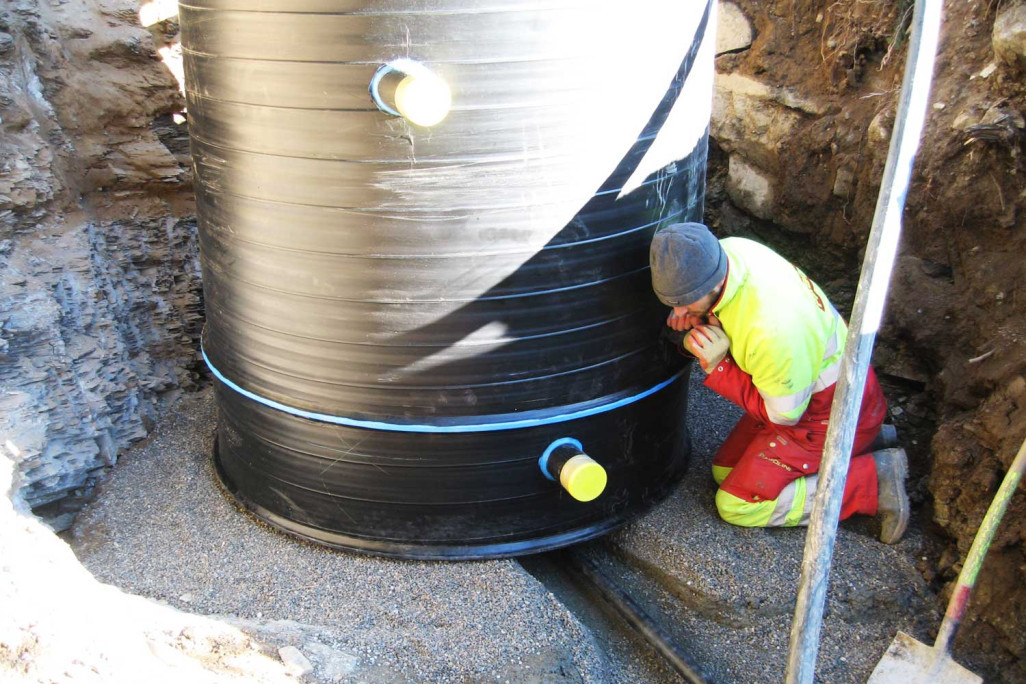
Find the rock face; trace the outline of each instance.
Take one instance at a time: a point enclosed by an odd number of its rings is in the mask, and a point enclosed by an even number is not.
[[[734,72],[719,72],[715,78],[713,106],[710,132],[720,147],[729,154],[729,175],[727,191],[734,204],[760,219],[780,221],[777,199],[782,179],[788,176],[787,143],[797,127],[810,115],[822,115],[828,110],[827,105],[800,96],[790,89],[772,86],[755,78]]]
[[[156,414],[159,395],[194,384],[202,311],[186,132],[171,121],[171,114],[182,109],[177,83],[156,55],[153,36],[138,26],[135,2],[102,0],[63,4],[23,0],[6,4],[0,14],[0,330],[0,446],[20,464],[23,497],[33,508],[53,503],[47,513],[58,528],[69,522],[58,504],[74,491],[89,486],[100,470],[114,462],[119,449],[145,436]]]

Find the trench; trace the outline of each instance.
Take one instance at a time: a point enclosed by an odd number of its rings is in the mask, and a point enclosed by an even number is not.
[[[546,587],[591,633],[611,672],[627,681],[707,681],[707,674],[684,645],[693,646],[693,636],[680,627],[685,623],[678,619],[682,613],[694,613],[691,606],[673,594],[655,575],[635,567],[598,540],[559,551],[524,557],[517,560],[523,568]],[[626,619],[616,605],[627,601],[633,614],[647,623],[645,629],[656,634],[654,642]],[[582,563],[599,572],[606,591],[623,594],[619,600],[612,601],[582,573]],[[662,649],[670,650],[670,656],[663,655]]]
[[[569,579],[560,567],[546,556],[531,556],[520,561],[524,568],[554,594],[590,630],[617,672],[638,673],[638,681],[655,681],[666,672],[645,643],[615,617],[602,609],[594,594]],[[906,440],[905,445],[913,459],[910,486],[913,490],[914,502],[921,512],[912,520],[918,534],[935,524],[930,521],[934,514],[927,479],[932,460],[929,447],[937,421],[932,401],[923,397],[929,381],[925,379],[911,380],[896,375],[889,379],[884,378],[885,390],[893,405],[904,410],[894,418]],[[677,625],[698,615],[711,624],[713,629],[741,629],[737,619],[730,619],[736,602],[705,599],[688,602],[692,597],[667,588],[666,578],[652,572],[654,565],[643,569],[621,564],[616,566],[616,574],[626,588],[643,597],[647,608],[654,614],[668,615],[667,622],[684,644],[696,631],[681,630]],[[746,217],[739,222],[737,209],[720,224],[723,193],[715,189],[717,162],[725,174],[726,159],[715,160],[717,148],[714,144],[710,160],[710,191],[707,219],[720,229],[731,223],[731,231],[740,223],[743,232],[770,243],[787,256],[814,263],[820,257],[824,263],[824,279],[833,263],[831,256],[807,252],[808,235],[802,233],[796,237],[780,226]],[[875,584],[859,589],[842,583],[838,612],[855,622],[869,623],[873,618],[875,630],[882,624],[889,630],[899,623],[897,612],[916,612],[909,607],[913,602],[908,593],[897,593],[899,610],[886,610],[894,595],[881,591]],[[919,589],[911,593],[919,599],[941,590],[957,560],[949,548],[943,557],[937,541],[918,537],[902,551],[925,575],[930,584],[928,589]],[[754,612],[757,616],[773,620],[788,615],[789,603],[780,601]],[[59,513],[62,520],[71,519],[68,510],[77,510],[83,502],[60,503],[71,507],[57,511],[57,504],[37,509],[40,514]],[[911,621],[918,628],[922,639],[929,635],[930,621],[918,618]],[[711,664],[723,656],[699,644],[698,650]],[[830,297],[845,308],[852,293],[832,291]],[[871,610],[866,611],[851,607],[860,601],[869,604]],[[177,147],[169,145],[178,157],[183,155],[181,136]],[[586,546],[597,554],[603,553],[602,543]],[[616,554],[606,554],[611,565],[616,561]],[[748,538],[732,536],[727,544]],[[163,139],[161,131],[167,128],[165,120],[157,134]],[[942,530],[930,529],[941,538]],[[931,359],[933,365],[941,364],[941,360]],[[787,244],[789,234],[794,244]],[[946,277],[952,276],[950,266]],[[938,209],[934,214],[943,216]]]
[[[674,681],[674,673],[638,632],[629,627],[616,613],[595,589],[568,569],[565,551],[522,557],[518,562],[529,573],[546,587],[589,631],[595,640],[599,650],[605,657],[611,670],[622,673],[627,680],[642,681]],[[634,585],[630,590],[636,594],[641,587]]]

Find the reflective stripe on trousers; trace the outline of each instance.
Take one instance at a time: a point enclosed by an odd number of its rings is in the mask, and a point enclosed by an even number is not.
[[[800,422],[792,427],[764,423],[746,414],[739,422],[718,452],[713,462],[713,475],[720,486],[715,499],[721,517],[734,524],[745,526],[791,526],[807,524],[818,479],[815,475],[819,470],[833,390],[833,386],[815,394]],[[845,518],[855,513],[876,514],[877,486],[875,465],[871,456],[864,453],[878,432],[886,412],[886,404],[874,373],[869,371],[854,446],[842,504],[841,517]]]

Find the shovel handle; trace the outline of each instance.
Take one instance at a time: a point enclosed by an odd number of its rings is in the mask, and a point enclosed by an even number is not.
[[[934,645],[934,649],[947,653],[955,633],[966,611],[970,595],[978,574],[997,529],[1026,468],[1026,441],[1024,441],[1008,470],[998,490],[985,515],[961,570]]]

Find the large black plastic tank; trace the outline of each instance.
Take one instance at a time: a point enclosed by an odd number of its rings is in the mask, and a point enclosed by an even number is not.
[[[225,487],[252,512],[280,529],[325,544],[376,554],[423,558],[501,557],[545,550],[601,535],[665,496],[686,470],[690,447],[684,421],[689,367],[658,340],[667,312],[652,295],[647,254],[653,232],[663,224],[701,219],[713,70],[714,6],[699,2],[558,0],[189,0],[180,3],[207,316],[203,352],[216,379],[219,422],[215,462]],[[388,111],[387,65],[412,63],[441,80],[451,91],[451,109],[441,122],[426,128]],[[579,502],[543,473],[538,460],[558,441],[572,441],[606,469],[609,485],[596,500]]]

